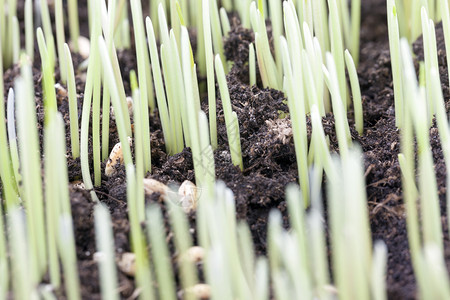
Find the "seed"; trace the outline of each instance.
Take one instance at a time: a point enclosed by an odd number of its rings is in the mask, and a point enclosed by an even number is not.
[[[85,189],[85,185],[84,184],[81,180],[76,180],[78,181],[71,182],[73,188],[80,189],[84,190]]]
[[[57,83],[56,82],[55,87],[57,95],[58,96],[62,98],[67,97],[68,93],[67,91],[61,84]]]
[[[160,194],[161,196],[166,197],[167,195],[168,187],[164,184],[154,179],[146,178],[143,179],[144,185],[144,190],[146,195],[150,195],[156,192]]]
[[[186,213],[189,213],[196,210],[197,204],[197,188],[194,183],[190,182],[192,181],[185,180],[181,185],[179,188],[178,193],[181,199],[180,200],[181,205],[183,209]]]
[[[202,262],[205,256],[205,249],[199,246],[194,246],[190,248],[189,248],[186,253],[186,258],[190,261],[195,263],[199,263]]]
[[[119,141],[113,148],[111,152],[105,168],[105,175],[108,176],[112,176],[115,172],[115,167],[119,162],[119,164],[123,164],[123,155],[121,143]],[[128,137],[128,140],[130,147],[132,143],[132,138]]]
[[[183,294],[188,293],[194,296],[195,298],[200,299],[210,299],[211,295],[211,289],[209,285],[208,284],[200,283],[201,284],[197,284],[192,287],[189,288],[184,291],[180,291],[182,292],[178,294],[182,299]]]
[[[126,97],[127,104],[128,110],[128,111],[131,117],[133,114],[133,99],[130,97]],[[111,119],[114,120],[115,120],[115,115],[113,106],[111,106],[110,111]]]
[[[118,268],[125,274],[134,277],[136,273],[136,257],[134,253],[126,252],[124,252],[118,262],[117,261]]]
[[[78,40],[79,52],[83,59],[87,59],[89,57],[90,51],[90,40],[83,36],[79,36]]]

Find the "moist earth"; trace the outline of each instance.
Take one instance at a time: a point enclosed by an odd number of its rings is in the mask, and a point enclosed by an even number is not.
[[[232,13],[230,21],[232,28],[224,43],[226,58],[234,63],[227,77],[233,109],[238,115],[244,165],[243,172],[232,165],[220,95],[216,87],[217,101],[218,149],[214,152],[216,178],[225,182],[235,195],[237,218],[249,223],[257,255],[265,254],[268,214],[273,208],[282,211],[284,226],[289,227],[285,196],[285,185],[298,181],[297,166],[287,104],[282,92],[270,89],[263,89],[258,75],[257,87],[248,84],[248,47],[254,40],[253,32],[242,27],[238,19]],[[399,132],[395,126],[393,93],[387,29],[385,0],[362,0],[361,54],[358,72],[362,95],[364,115],[364,133],[361,137],[352,128],[352,139],[361,146],[363,153],[368,206],[373,240],[383,240],[388,247],[387,286],[389,299],[413,299],[417,298],[416,287],[409,250],[401,185],[400,171],[397,157],[400,145]],[[70,153],[69,118],[67,95],[62,91],[58,96],[58,109],[63,115],[65,122],[71,203],[75,232],[76,247],[82,295],[83,299],[101,299],[97,262],[93,258],[96,251],[93,212],[94,205],[88,192],[79,187],[81,172],[79,159],[73,159]],[[194,181],[194,173],[191,153],[189,147],[174,156],[166,155],[162,132],[157,110],[151,116],[150,123],[152,155],[152,172],[147,176],[165,183],[180,183],[186,180]],[[110,208],[117,257],[130,250],[129,233],[130,227],[127,214],[125,170],[120,166],[113,177],[102,176],[101,186],[94,188],[101,202]],[[438,183],[443,225],[446,263],[450,266],[450,252],[445,199],[445,166],[437,128],[434,122],[429,132]],[[43,107],[39,56],[35,56],[33,69],[39,137],[43,142]],[[449,106],[449,95],[447,69],[442,25],[438,25],[436,29],[441,79],[447,110]],[[121,50],[118,56],[127,94],[130,94],[128,75],[130,70],[136,70],[135,50]],[[118,271],[120,293],[123,298],[129,298],[135,290],[134,279]],[[328,114],[323,120],[324,129],[330,140],[330,149],[338,153],[338,147],[332,114]],[[19,66],[13,66],[4,73],[5,95],[20,72]],[[80,123],[84,86],[84,76],[82,72],[76,72],[79,116]],[[88,36],[86,5],[85,1],[80,1],[81,34]],[[113,120],[110,125],[110,138],[109,151],[119,139]],[[413,47],[419,61],[424,56],[420,37]],[[165,209],[157,194],[146,198],[146,203],[156,203]],[[83,61],[81,56],[73,55],[75,70]],[[208,111],[207,96],[202,94],[202,109]],[[195,214],[190,214],[189,218],[193,229],[195,225]],[[351,107],[348,116],[351,126],[354,118]],[[57,292],[58,298],[65,298],[64,291]],[[311,130],[310,121],[308,117],[308,135]],[[58,71],[54,80],[59,81]],[[23,16],[19,15],[22,24]]]

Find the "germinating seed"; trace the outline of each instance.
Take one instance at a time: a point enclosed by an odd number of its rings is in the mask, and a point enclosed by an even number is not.
[[[186,293],[193,295],[195,298],[200,299],[209,299],[211,295],[211,288],[208,284],[200,283],[201,284],[197,284],[190,288],[184,291],[179,292],[178,295],[181,298],[183,298],[183,295]]]
[[[127,105],[129,114],[132,115],[133,115],[133,101],[132,97],[126,97]],[[115,120],[115,115],[113,106],[111,106],[110,109],[110,115],[112,120]]]
[[[105,175],[107,176],[111,176],[116,172],[115,167],[119,162],[119,164],[123,164],[123,159],[124,161],[121,143],[119,141],[113,148],[111,152],[105,168]],[[132,144],[132,139],[128,136],[128,140],[130,147]]]
[[[189,213],[196,210],[197,204],[198,194],[198,190],[194,183],[190,182],[192,181],[185,180],[179,188],[178,193],[179,196],[181,197],[180,202],[183,209],[186,213]]]
[[[154,179],[149,178],[145,178],[143,179],[144,185],[144,190],[146,195],[151,195],[154,193],[159,193],[162,197],[166,197],[167,196],[168,188],[166,185]]]
[[[194,246],[190,248],[189,248],[186,253],[186,256],[188,260],[195,263],[199,263],[202,262],[205,256],[205,249],[202,247],[198,246]]]
[[[87,59],[89,57],[90,51],[90,40],[87,38],[83,36],[79,36],[78,39],[79,53],[83,59]],[[70,47],[73,52],[73,47],[72,42],[69,42]]]
[[[127,253],[123,253],[119,260],[117,262],[118,268],[126,275],[134,277],[136,273],[136,256],[135,254],[130,252],[125,252]]]

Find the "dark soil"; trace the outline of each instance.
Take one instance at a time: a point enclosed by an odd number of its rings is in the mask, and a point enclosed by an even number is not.
[[[238,115],[244,165],[243,173],[231,164],[225,124],[220,97],[218,91],[218,131],[219,149],[215,150],[216,178],[223,181],[235,193],[237,218],[248,221],[258,255],[266,252],[266,235],[268,216],[271,209],[278,209],[283,213],[284,223],[288,227],[288,220],[285,199],[285,185],[298,180],[297,169],[292,133],[287,130],[290,126],[289,117],[282,118],[288,111],[283,93],[274,90],[258,88],[262,85],[250,87],[248,83],[248,47],[255,37],[252,32],[241,27],[237,19],[231,18],[232,29],[225,41],[226,57],[235,63],[227,77],[233,109]],[[389,299],[416,299],[416,286],[410,258],[402,197],[400,171],[397,158],[400,144],[398,131],[395,127],[392,84],[386,18],[385,0],[364,0],[362,6],[361,54],[358,72],[363,97],[364,119],[364,134],[361,138],[352,130],[352,137],[363,147],[368,200],[373,240],[383,240],[388,248],[387,286]],[[94,205],[88,192],[75,185],[81,178],[80,160],[70,157],[69,119],[67,99],[62,93],[58,100],[58,108],[66,122],[71,203],[75,230],[78,264],[81,281],[83,299],[101,299],[97,265],[93,257],[96,251],[93,212]],[[152,173],[148,175],[165,183],[180,183],[186,180],[195,181],[191,153],[189,149],[170,157],[166,155],[158,114],[155,110],[150,121],[152,156]],[[117,257],[130,250],[128,217],[127,213],[125,172],[122,168],[111,178],[103,176],[101,186],[96,189],[99,199],[110,207]],[[445,215],[445,167],[436,126],[430,130],[444,224],[447,219]],[[35,59],[34,74],[38,128],[41,139],[43,134],[43,110],[39,59]],[[135,50],[125,50],[118,55],[126,90],[129,96],[128,74],[130,70],[136,70]],[[437,28],[439,59],[445,100],[449,99],[446,59],[443,42],[442,29]],[[119,289],[123,298],[129,298],[134,291],[134,280],[119,271]],[[334,119],[330,113],[323,121],[325,132],[330,138],[330,148],[336,152],[338,148],[334,130]],[[21,71],[15,66],[5,71],[5,92],[14,84],[14,79]],[[77,90],[81,123],[81,106],[84,87],[83,75],[80,71],[77,75]],[[110,126],[110,150],[118,140],[113,120]],[[83,35],[87,36],[87,15],[84,10],[80,15]],[[449,236],[445,231],[446,259],[450,263]],[[414,49],[420,59],[420,40],[415,44]],[[81,57],[74,55],[75,69],[82,61]],[[149,203],[158,201],[158,197],[153,196],[145,200]],[[203,99],[203,109],[207,111],[207,99]],[[196,217],[192,215],[190,220],[193,225]],[[354,119],[350,109],[349,118]]]
[[[361,34],[361,63],[358,71],[363,97],[365,133],[359,140],[364,152],[365,161],[368,202],[373,240],[383,240],[388,248],[388,262],[387,281],[388,295],[389,299],[413,299],[417,297],[416,284],[412,267],[407,236],[405,213],[402,196],[401,185],[401,175],[397,157],[400,145],[399,132],[395,126],[393,99],[393,91],[386,19],[386,11],[385,0],[377,0],[363,3],[363,24]],[[447,218],[445,210],[445,184],[446,172],[437,127],[434,123],[430,130],[430,140],[432,148],[441,206],[442,222],[444,230],[444,240],[447,266],[449,266],[449,238],[447,230]],[[436,30],[442,87],[448,110],[449,96],[447,70],[442,24],[438,24]],[[423,59],[423,45],[420,37],[413,47],[416,54],[415,63]]]
[[[387,285],[389,299],[414,299],[416,295],[416,286],[410,256],[406,229],[405,214],[402,199],[400,170],[397,157],[400,145],[399,132],[396,128],[395,124],[391,68],[386,20],[386,5],[384,0],[363,1],[361,41],[361,62],[359,66],[359,77],[363,98],[363,105],[365,128],[364,136],[359,139],[364,153],[368,202],[373,240],[382,240],[386,243],[388,250]]]

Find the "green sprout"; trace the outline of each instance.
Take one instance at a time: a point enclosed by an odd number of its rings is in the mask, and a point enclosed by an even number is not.
[[[62,83],[66,84],[67,78],[67,64],[66,57],[64,51],[65,37],[64,30],[63,7],[62,0],[55,0],[54,8],[55,18],[56,35],[57,43],[58,54],[60,73]]]
[[[325,114],[325,101],[326,99],[324,95],[324,83],[323,74],[320,72],[312,72],[313,69],[317,68],[321,68],[323,61],[320,46],[316,38],[313,38],[309,27],[307,23],[303,23],[303,32],[305,43],[305,49],[302,50],[302,57],[305,76],[306,84],[311,86],[311,90],[307,89],[307,93],[309,97],[310,106],[314,103],[317,105],[322,116],[326,115]]]
[[[210,141],[208,131],[208,121],[206,115],[203,111],[199,111],[198,119],[199,123],[200,143],[201,155],[203,171],[204,171],[203,184],[201,188],[205,190],[205,195],[212,196],[214,190],[215,178],[215,168],[214,155],[213,148]]]
[[[104,39],[99,35],[97,44],[101,59],[101,63],[103,72],[107,78],[108,88],[111,94],[111,98],[115,113],[117,129],[119,134],[119,137],[122,147],[123,154],[125,166],[132,165],[132,159],[131,152],[128,140],[129,135],[128,134],[126,126],[127,122],[126,121],[128,112],[128,108],[126,112],[122,109],[121,102],[117,86],[115,83],[113,69],[111,59],[109,56]]]
[[[345,60],[350,79],[352,93],[353,99],[354,110],[355,120],[355,126],[357,131],[361,136],[363,133],[363,114],[362,107],[361,94],[355,63],[350,53],[347,49],[345,52]]]
[[[220,56],[225,72],[229,71],[228,70],[226,63],[225,54],[224,56],[223,38],[224,34],[223,34],[221,26],[217,1],[210,1],[210,13],[211,23],[212,35],[211,33],[214,48],[214,52]]]
[[[15,48],[17,48],[17,44],[19,31],[18,32],[17,9],[17,0],[6,0],[2,0],[0,3],[1,8],[0,12],[2,12],[1,18],[2,20],[0,24],[3,27],[0,29],[2,32],[2,40],[1,44],[3,45],[2,55],[3,63],[4,67],[10,67],[14,62],[14,56],[16,56],[16,63],[17,61],[17,53],[14,53]]]
[[[49,4],[45,1],[40,1],[40,10],[41,16],[40,14],[42,24],[43,32],[45,36],[45,40],[47,41],[47,46],[49,54],[49,56],[54,58],[56,56],[55,53],[55,46],[53,33],[51,23],[50,15],[48,5]]]
[[[140,226],[139,214],[140,214],[138,210],[140,207],[136,200],[136,180],[134,166],[130,164],[126,164],[127,184],[128,214],[130,222],[130,229],[131,247],[136,256],[136,284],[141,290],[141,296],[147,299],[155,299],[154,296],[155,292],[153,286],[147,283],[153,281],[152,276],[153,278],[152,272],[150,267],[150,263],[146,247],[145,237]]]
[[[72,222],[72,217],[70,212],[68,212],[63,214],[60,218],[60,226],[59,245],[61,253],[60,252],[62,262],[65,280],[65,286],[67,293],[67,297],[71,300],[75,300],[80,299],[80,286],[78,274],[76,255],[75,244],[74,232]]]
[[[283,33],[283,29],[282,8],[280,4],[279,6],[279,1],[275,0],[269,0],[269,6],[270,18],[272,21],[272,33],[274,41],[275,54],[275,58],[277,69],[277,71],[280,75],[282,72],[282,61],[280,45],[280,39]]]
[[[16,130],[15,119],[15,101],[14,92],[12,88],[8,91],[7,110],[7,120],[10,120],[7,124],[8,138],[10,150],[10,155],[11,163],[13,170],[14,176],[17,186],[20,186],[20,182],[21,178],[19,171],[20,167],[19,162],[19,155],[18,150]]]
[[[187,255],[183,255],[192,247],[192,243],[191,236],[189,233],[189,227],[187,218],[185,214],[180,207],[174,206],[169,211],[169,220],[174,232],[174,243],[177,250],[181,255],[179,259],[180,271],[180,279],[183,290],[187,290],[195,285],[198,281],[195,266],[193,262],[191,261]],[[189,300],[195,299],[191,293],[186,293],[186,299]],[[174,199],[167,198],[165,203],[170,203],[169,201]],[[169,194],[169,197],[174,197],[173,195]]]
[[[14,16],[12,20],[13,20],[12,25],[12,44],[13,56],[12,60],[13,64],[15,64],[19,62],[20,45],[19,22],[16,16]]]
[[[127,6],[124,0],[123,0],[119,3],[121,4],[123,3],[124,8],[122,9],[121,10],[119,6],[119,11],[121,11],[121,13],[117,23],[119,27],[115,35],[115,44],[117,48],[118,49],[130,49],[131,45],[130,24],[127,14],[128,11]]]
[[[157,98],[165,141],[167,141],[166,146],[167,152],[172,155],[181,152],[184,147],[184,142],[188,145],[190,144],[190,136],[188,130],[186,110],[184,98],[183,89],[177,87],[183,86],[181,59],[178,50],[179,46],[176,41],[173,31],[169,34],[167,24],[162,4],[159,9],[159,21],[162,39],[161,52],[161,60],[163,68],[167,97],[167,103],[163,92],[161,72],[157,66],[159,65],[155,40],[152,34],[151,21],[147,21],[147,33],[149,37],[149,46],[151,54],[155,79],[155,86],[157,90]],[[184,132],[185,142],[183,139]]]
[[[401,77],[400,53],[399,38],[399,32],[397,16],[395,2],[394,0],[389,0],[387,4],[388,12],[388,19],[389,39],[392,70],[394,89],[395,110],[396,122],[397,127],[401,128],[403,121],[403,89]]]
[[[224,37],[227,36],[231,29],[230,21],[229,20],[226,9],[223,7],[221,8],[220,9],[220,18],[223,31],[223,35]]]
[[[34,283],[38,281],[44,273],[47,262],[47,251],[45,229],[41,171],[41,164],[38,137],[36,114],[34,102],[34,91],[31,67],[27,62],[25,55],[21,56],[21,77],[17,79],[15,85],[17,106],[16,107],[16,116],[18,131],[18,139],[22,180],[21,198],[27,210],[27,218],[30,220],[27,223],[27,230],[30,236],[29,247],[31,255],[36,258],[30,262],[30,275]]]
[[[69,195],[68,191],[67,164],[65,156],[66,151],[65,144],[64,122],[60,113],[54,113],[54,115],[45,127],[44,145],[45,157],[51,157],[52,159],[45,159],[45,187],[47,232],[49,259],[49,268],[51,284],[56,288],[61,284],[59,258],[62,260],[62,267],[64,271],[66,288],[70,299],[79,299],[79,285],[75,263],[75,245],[71,223],[72,222]],[[61,237],[61,231],[65,234]]]
[[[250,86],[252,86],[256,85],[256,71],[255,52],[253,43],[250,43],[249,48],[249,82]]]
[[[242,26],[245,28],[251,28],[250,17],[249,10],[250,12],[250,2],[251,4],[252,0],[243,0],[241,1],[236,1],[235,6],[235,8],[239,15],[241,22]]]
[[[27,252],[28,247],[30,247],[27,240],[27,233],[25,228],[24,215],[25,214],[17,207],[10,210],[8,214],[8,224],[10,228],[8,239],[10,243],[11,251],[13,254],[11,257],[11,276],[16,279],[11,281],[15,297],[23,299],[28,299],[32,297],[37,297],[36,292],[32,289],[35,282],[29,271],[29,267],[33,260]]]
[[[11,207],[15,206],[18,202],[17,187],[15,183],[13,167],[10,154],[7,143],[1,142],[0,145],[0,176],[2,184],[4,191],[4,195],[6,202],[6,207]],[[4,101],[0,101],[0,139],[3,141],[7,141],[7,132],[5,118],[5,110]],[[3,72],[0,72],[0,95],[3,95],[4,90],[3,79]],[[2,59],[0,59],[0,70],[3,70],[3,66]],[[2,53],[2,46],[0,40],[0,58]]]
[[[211,36],[210,15],[209,0],[202,0],[203,7],[203,30],[204,34],[205,56],[208,63],[206,64],[207,80],[208,102],[209,111],[210,129],[211,144],[214,150],[217,148],[217,130],[216,109],[215,84],[213,58],[212,40]]]
[[[410,1],[404,0],[397,0],[396,2],[400,33],[402,37],[406,37],[411,44],[415,39],[417,39],[421,33],[421,11],[422,7],[424,7],[431,19],[437,21],[445,18],[445,12],[442,8],[442,2],[439,0],[414,0]],[[438,4],[437,2],[441,2]]]
[[[45,117],[45,122],[49,122],[49,121],[57,110],[56,93],[54,87],[54,79],[53,75],[54,69],[54,58],[48,50],[44,36],[41,28],[38,28],[36,36],[37,36],[39,50],[42,62],[43,83],[42,85],[44,92],[44,107],[46,108]]]
[[[195,93],[193,86],[194,83],[193,78],[193,72],[194,68],[188,33],[186,28],[182,26],[181,47],[181,54],[184,83],[184,87],[188,112],[188,118],[187,122],[190,138],[190,145],[192,152],[195,173],[196,183],[199,184],[203,183],[203,168],[200,145],[200,141],[198,123],[198,116],[199,106],[197,106],[194,93]]]
[[[67,168],[64,123],[61,113],[57,113],[47,128],[47,133],[48,139],[52,138],[45,146],[50,153],[50,157],[55,159],[49,161],[49,170],[54,180],[50,186],[52,200],[55,205],[53,209],[55,225],[59,230],[55,231],[58,249],[58,254],[61,260],[67,297],[72,300],[80,299],[80,293],[78,273],[76,259],[75,241],[73,229],[69,194],[68,187],[68,176]]]
[[[45,209],[47,233],[48,259],[50,278],[50,282],[55,288],[59,288],[61,283],[60,272],[60,267],[58,259],[58,236],[59,214],[59,201],[60,197],[59,192],[59,188],[58,161],[55,159],[45,159]],[[44,154],[46,158],[55,157],[56,147],[54,142],[56,131],[56,112],[53,112],[54,115],[50,118],[45,127],[44,138]]]
[[[64,47],[68,69],[67,67],[67,80],[69,108],[70,124],[70,132],[72,152],[72,158],[78,158],[80,154],[80,150],[79,149],[80,145],[79,136],[78,113],[78,108],[76,88],[74,69],[71,55],[70,50],[67,44],[65,44]]]
[[[350,36],[351,42],[349,43],[350,51],[352,54],[357,65],[359,61],[360,43],[360,33],[361,11],[361,0],[354,0],[356,1],[352,1],[351,8],[351,27]]]
[[[340,292],[340,297],[349,298],[353,296],[359,299],[370,299],[370,273],[372,262],[372,245],[371,241],[369,219],[366,202],[365,187],[360,150],[355,146],[346,156],[341,156],[341,159],[337,159],[333,160],[333,175],[329,176],[330,184],[328,190],[328,194],[330,198],[328,205],[330,211],[331,241],[331,245],[333,249],[332,259],[333,269],[333,277],[336,278],[336,285]],[[359,224],[359,226],[353,226],[349,224]],[[345,246],[353,245],[349,247]]]
[[[320,0],[316,1],[311,1],[312,3],[314,15],[313,21],[314,25],[314,30],[322,48],[322,58],[325,58],[325,53],[330,50],[330,41],[328,29],[327,5],[326,0]]]
[[[439,1],[439,6],[440,10],[442,17],[442,21],[445,43],[446,54],[448,58],[450,54],[450,17],[449,6],[448,1],[440,0]],[[450,64],[450,60],[447,60],[447,68],[449,69]],[[449,87],[450,85],[450,77],[449,79]]]
[[[177,9],[176,0],[169,0],[170,14],[170,21],[172,29],[174,33],[177,44],[178,45],[182,44],[180,42],[181,26],[186,26],[182,17],[180,13],[179,15],[178,12],[182,13],[179,9],[177,12]],[[177,49],[180,51],[180,48]]]
[[[77,1],[73,0],[68,0],[68,13],[69,25],[70,35],[74,51],[77,52],[79,51],[79,45],[78,41],[80,33],[79,32],[79,25],[78,8]]]
[[[252,26],[255,32],[255,43],[257,59],[261,77],[263,83],[263,87],[268,87],[276,89],[280,89],[281,85],[281,77],[279,73],[274,59],[270,52],[270,48],[265,24],[264,16],[260,8],[256,8],[255,2],[252,2],[250,8],[250,15]]]
[[[242,158],[240,137],[239,128],[239,124],[238,119],[236,113],[232,111],[232,107],[229,93],[226,80],[225,73],[221,60],[219,55],[216,55],[215,62],[215,67],[219,86],[221,95],[223,109],[227,131],[227,134],[230,151],[233,165],[241,167],[240,168],[243,172],[243,163]]]
[[[418,86],[410,49],[406,39],[401,39],[401,48],[403,69],[402,76],[407,93],[405,95],[410,100],[405,108],[405,120],[402,137],[402,154],[398,155],[402,173],[402,180],[405,190],[405,195],[407,214],[408,237],[411,249],[411,254],[414,270],[418,280],[419,291],[422,297],[433,297],[433,290],[439,297],[447,292],[441,289],[429,290],[429,275],[426,266],[422,252],[429,247],[433,247],[437,257],[442,256],[442,231],[440,217],[439,200],[437,194],[436,178],[433,169],[432,157],[429,142],[429,137],[424,87]],[[414,179],[414,160],[412,143],[414,131],[418,143],[419,181],[419,189],[417,189]],[[419,215],[416,200],[420,194],[420,213],[422,228],[422,237],[419,225]],[[442,121],[447,123],[446,119],[442,119],[442,111],[437,114],[439,130],[442,130]],[[434,90],[439,82],[436,78],[436,72],[431,69],[430,73],[436,81],[433,86]],[[437,97],[437,103],[442,103],[438,93],[432,90],[433,97]],[[447,131],[443,130],[442,134],[445,141]],[[442,105],[437,105],[435,110],[442,110]],[[433,271],[439,273],[438,267]]]
[[[101,160],[104,161],[108,158],[109,154],[109,146],[110,114],[105,112],[110,112],[110,93],[107,87],[106,76],[103,76],[102,105],[102,111],[106,113],[102,113],[102,138],[101,142],[102,148]],[[108,4],[107,19],[108,21],[105,27],[105,38],[107,45],[109,53],[113,53],[113,42],[115,14],[115,1],[110,1]],[[102,10],[104,11],[106,8],[105,4],[102,1]]]
[[[305,202],[305,207],[309,204],[309,182],[307,156],[307,141],[306,128],[305,105],[302,98],[304,93],[302,75],[300,63],[298,55],[293,57],[294,60],[292,64],[289,56],[288,43],[285,38],[281,38],[281,46],[283,53],[283,67],[285,76],[284,83],[284,88],[287,94],[289,110],[291,118],[294,140],[295,152],[297,161],[299,181],[302,190],[303,198]],[[292,49],[300,49],[300,37],[293,35],[289,42]],[[291,26],[286,28],[287,35],[289,36],[290,32],[294,31],[295,27],[293,22],[286,21]],[[294,93],[294,84],[300,84],[300,93]]]
[[[176,299],[174,275],[173,274],[170,263],[170,259],[168,247],[165,240],[165,229],[161,210],[157,205],[152,205],[147,209],[148,229],[149,240],[152,246],[152,255],[155,266],[155,272],[159,287],[158,290],[160,299],[174,300]]]
[[[97,204],[94,211],[95,225],[98,258],[101,283],[102,298],[107,299],[119,299],[118,295],[116,267],[114,259],[114,242],[110,216],[108,208],[103,204]]]
[[[0,297],[6,298],[7,290],[8,292],[9,281],[10,271],[9,273],[8,263],[7,246],[5,230],[5,225],[3,217],[0,220],[0,271],[4,275],[0,281]],[[0,204],[0,215],[3,216],[3,208]]]
[[[8,50],[6,45],[8,45],[9,44],[4,44],[7,42],[6,37],[6,32],[7,34],[6,27],[6,20],[7,20],[5,12],[5,0],[0,0],[0,16],[2,16],[2,18],[0,18],[0,43],[1,47],[0,52],[2,54],[0,59],[2,67],[5,64],[6,67],[8,67],[10,62],[8,61],[7,60],[9,49]],[[1,70],[3,71],[3,68]]]
[[[144,166],[144,139],[142,135],[144,124],[140,111],[141,103],[140,92],[138,88],[137,80],[135,72],[131,70],[130,75],[130,80],[132,89],[133,97],[133,115],[134,121],[135,151],[136,175],[136,201],[139,206],[139,220],[143,221],[145,218],[144,213],[145,209],[145,205],[143,181],[145,173]]]
[[[152,109],[155,107],[153,96],[153,89],[151,83],[149,86],[148,81],[152,82],[150,70],[150,60],[148,56],[148,50],[145,44],[145,36],[144,25],[142,17],[142,11],[140,3],[136,1],[131,1],[131,6],[133,18],[134,34],[136,42],[136,53],[137,57],[140,92],[141,99],[140,100],[140,110],[142,126],[142,130],[141,134],[143,143],[144,167],[145,172],[151,171],[150,138],[149,125],[148,106]]]
[[[329,25],[330,29],[330,34],[331,50],[336,68],[336,75],[338,80],[338,84],[340,96],[342,102],[344,107],[344,112],[348,111],[347,110],[347,88],[345,74],[344,50],[343,47],[343,38],[341,30],[341,25],[340,21],[338,8],[335,0],[328,1],[328,6],[330,13],[330,21]]]
[[[437,190],[435,174],[433,170],[432,154],[430,149],[428,128],[426,102],[422,100],[423,95],[418,86],[416,77],[409,48],[403,39],[401,46],[404,70],[404,75],[403,84],[408,83],[408,95],[410,100],[408,104],[407,112],[411,114],[411,118],[418,144],[419,162],[420,175],[419,178],[419,190],[421,202],[421,212],[423,228],[423,233],[424,241],[435,243],[442,248],[442,233],[439,209],[439,202],[437,194]]]
[[[423,41],[424,45],[425,67],[425,79],[427,98],[427,108],[429,124],[431,124],[433,116],[435,113],[435,100],[431,97],[432,89],[430,85],[432,84],[431,79],[431,68],[438,68],[436,44],[434,24],[428,17],[425,7],[422,7],[421,12],[422,21]]]
[[[382,241],[377,241],[374,243],[373,256],[371,277],[372,277],[371,283],[372,295],[373,299],[380,300],[386,300],[386,292],[385,294],[386,286],[385,280],[386,274],[387,259],[388,251],[387,247]]]
[[[327,67],[323,66],[323,70],[326,82],[332,96],[332,104],[335,121],[336,132],[338,140],[339,145],[340,153],[342,157],[346,157],[350,146],[351,141],[351,137],[347,118],[346,114],[345,105],[340,93],[339,86],[339,77],[337,74],[337,70],[335,62],[333,56],[328,52],[326,57],[327,63]]]
[[[89,64],[87,74],[87,83],[85,87],[83,102],[81,125],[80,152],[80,156],[82,175],[85,186],[88,190],[91,190],[91,196],[94,201],[98,200],[93,189],[94,185],[97,186],[101,184],[100,153],[99,127],[100,121],[100,89],[101,79],[99,53],[97,43],[91,43],[90,56]],[[89,124],[91,108],[92,104],[92,123],[93,141],[94,171],[94,184],[92,181],[89,168],[88,145]],[[93,40],[99,35],[101,30],[100,25],[100,19],[96,18],[92,28],[91,36],[91,40]],[[98,3],[96,7],[98,11],[101,3]]]
[[[204,38],[204,34],[203,19],[202,14],[203,16],[202,0],[195,0],[193,1],[189,1],[191,5],[190,8],[191,14],[191,25],[196,26],[197,30],[197,52],[195,55],[198,66],[199,73],[203,76],[206,76],[206,68],[207,64],[205,51]],[[210,1],[213,2],[215,1]]]
[[[155,87],[156,97],[158,105],[159,114],[163,130],[164,138],[166,146],[166,150],[170,153],[172,152],[168,149],[171,149],[176,141],[173,141],[172,130],[168,111],[166,99],[161,72],[161,70],[156,42],[155,33],[151,19],[147,17],[146,22],[147,34],[148,46],[150,51],[151,63]],[[169,77],[166,81],[166,85],[168,85]]]
[[[161,6],[164,12],[164,15],[166,15],[166,1],[164,0],[158,0],[154,1],[150,1],[150,19],[154,21],[158,20],[159,8],[161,4]],[[159,23],[157,22],[155,22],[154,27],[155,33],[155,37],[158,38],[159,38]]]
[[[26,52],[30,59],[34,59],[34,38],[33,17],[33,2],[30,0],[26,0],[25,3],[25,46]]]

